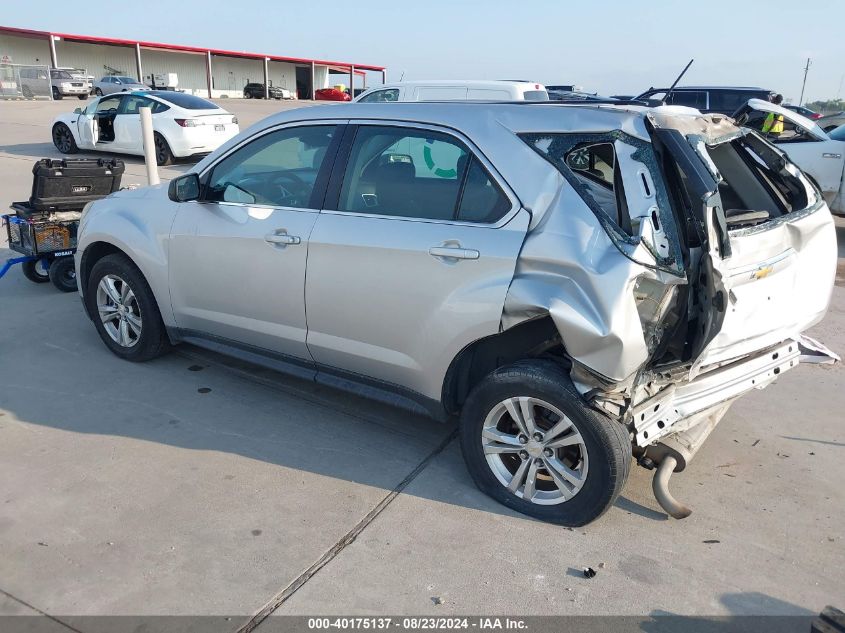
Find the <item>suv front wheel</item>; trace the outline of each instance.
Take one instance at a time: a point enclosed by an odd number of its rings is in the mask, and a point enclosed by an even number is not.
[[[474,388],[461,413],[460,432],[462,451],[470,473],[478,487],[485,493],[514,510],[541,520],[568,526],[582,526],[598,518],[615,502],[628,476],[631,462],[631,441],[626,427],[589,408],[578,393],[565,369],[551,361],[525,361],[497,369]]]
[[[99,335],[108,348],[116,355],[127,360],[138,362],[150,360],[164,353],[170,346],[154,295],[140,270],[125,256],[113,253],[96,262],[87,281],[86,299],[88,312],[92,316]]]

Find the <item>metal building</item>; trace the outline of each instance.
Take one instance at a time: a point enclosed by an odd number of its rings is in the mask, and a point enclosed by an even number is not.
[[[352,87],[366,87],[368,72],[381,73],[381,83],[386,83],[386,68],[381,66],[300,58],[133,40],[79,35],[0,26],[0,63],[41,66],[83,68],[96,79],[108,75],[132,76],[149,85],[152,74],[176,73],[178,77],[178,90],[210,98],[242,97],[245,84],[251,82],[284,88],[303,99],[313,98],[313,91],[331,86],[330,74],[341,74],[344,83]]]

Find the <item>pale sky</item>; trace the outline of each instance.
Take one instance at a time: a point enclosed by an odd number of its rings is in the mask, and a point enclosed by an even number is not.
[[[845,0],[700,1],[546,0],[431,0],[281,1],[276,3],[253,0],[147,0],[141,3],[97,4],[61,1],[3,0],[0,25],[236,50],[388,66],[388,80],[411,79],[477,78],[482,79],[529,79],[549,84],[574,83],[605,95],[638,93],[653,85],[667,87],[691,57],[696,60],[681,84],[756,85],[783,93],[786,98],[798,102],[806,57],[812,58],[804,101],[845,96]]]

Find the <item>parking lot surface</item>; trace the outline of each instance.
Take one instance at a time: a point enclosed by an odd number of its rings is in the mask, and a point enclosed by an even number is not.
[[[671,490],[694,510],[683,522],[668,519],[651,495],[651,472],[636,467],[615,507],[591,526],[574,530],[544,524],[510,512],[475,489],[463,465],[453,428],[309,383],[240,364],[188,346],[149,364],[127,364],[108,352],[84,314],[77,295],[58,293],[51,284],[34,285],[14,269],[0,281],[0,614],[44,612],[56,617],[101,614],[203,614],[236,616],[228,623],[233,631],[258,614],[611,614],[811,614],[845,597],[845,431],[842,424],[845,395],[843,366],[802,366],[737,402],[687,470],[672,479]],[[0,102],[0,205],[28,198],[33,161],[58,154],[49,140],[52,117],[78,103]],[[838,353],[845,351],[845,222],[839,219],[840,271],[828,317],[810,333]],[[242,128],[291,103],[222,101],[239,118]],[[128,157],[124,184],[145,182],[142,160]],[[163,180],[188,169],[189,163],[162,169]],[[581,573],[588,565],[598,572],[589,580]],[[1,241],[0,260],[13,255]]]

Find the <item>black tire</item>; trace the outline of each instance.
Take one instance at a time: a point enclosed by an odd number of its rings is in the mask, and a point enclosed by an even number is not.
[[[94,95],[99,97],[103,96],[103,93],[101,89],[100,88],[96,88],[94,91]]]
[[[246,99],[250,99],[252,98],[252,94],[249,92],[245,92],[244,94],[244,98]]]
[[[463,455],[471,476],[480,490],[513,510],[544,521],[572,527],[585,525],[600,517],[615,501],[627,480],[632,460],[632,447],[629,433],[623,425],[607,418],[587,406],[574,386],[566,370],[553,361],[521,361],[495,370],[473,389],[462,410],[459,430]],[[554,406],[568,418],[582,438],[587,454],[587,473],[581,488],[568,500],[552,505],[541,505],[524,499],[509,491],[496,476],[488,463],[482,443],[482,431],[487,416],[501,403],[509,398],[523,396],[536,398]],[[541,466],[537,479],[551,479]],[[538,424],[548,422],[538,417]],[[522,457],[512,455],[517,461]]]
[[[65,256],[53,260],[50,265],[49,270],[49,279],[57,289],[63,292],[73,292],[77,290],[76,273],[75,274],[74,260],[72,256]]]
[[[62,100],[63,96],[55,86],[53,86],[52,89],[52,95],[54,100]]]
[[[55,147],[61,152],[67,154],[74,154],[79,152],[78,147],[71,131],[65,123],[58,123],[53,127],[52,136]]]
[[[119,254],[111,254],[96,262],[87,281],[85,297],[86,307],[93,320],[98,333],[107,347],[118,357],[135,362],[144,362],[157,357],[169,350],[170,345],[156,300],[142,273],[126,256]],[[97,302],[97,291],[100,281],[108,275],[113,275],[126,282],[136,297],[138,312],[142,321],[141,332],[134,344],[128,347],[121,346],[118,342],[112,339],[99,316]]]
[[[22,274],[30,281],[36,283],[47,283],[50,279],[49,274],[49,270],[39,266],[42,262],[42,260],[37,260],[35,261],[29,261],[22,263]]]
[[[174,157],[168,143],[162,135],[156,132],[154,135],[154,146],[157,165],[161,166],[165,166],[170,164],[174,161]]]
[[[88,95],[86,94],[82,95],[78,95],[78,99],[83,101],[88,99]]]
[[[26,85],[22,87],[22,95],[26,98],[31,98],[33,97],[33,93],[30,87]]]

